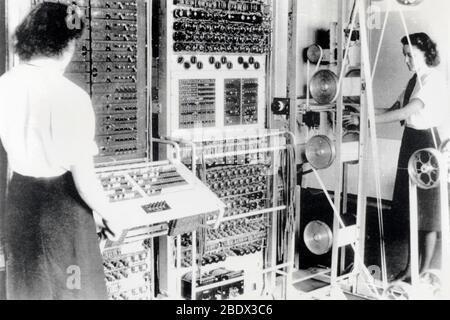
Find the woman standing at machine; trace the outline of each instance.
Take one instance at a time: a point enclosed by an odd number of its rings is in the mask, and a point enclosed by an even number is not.
[[[426,33],[415,33],[401,39],[406,64],[409,70],[414,73],[406,88],[392,108],[385,111],[377,109],[376,123],[390,123],[400,121],[405,127],[401,144],[393,198],[393,214],[403,227],[409,219],[409,184],[408,165],[410,158],[416,151],[426,148],[439,148],[441,142],[448,136],[449,106],[447,95],[446,80],[436,67],[441,63],[436,45]],[[440,224],[439,189],[426,190],[418,189],[418,196],[420,259],[420,272],[426,271],[430,266],[435,251]],[[409,260],[405,270],[391,280],[403,280],[408,281],[410,277],[410,265]],[[343,120],[350,124],[360,121],[351,115]]]
[[[72,59],[77,41],[83,33],[84,23],[80,24],[81,28],[71,28],[68,22],[68,6],[60,3],[45,2],[35,6],[15,32],[15,50],[22,62],[0,78],[0,137],[7,153],[10,167],[13,173],[8,192],[6,216],[4,221],[7,285],[7,299],[107,299],[102,261],[92,209],[100,214],[112,236],[119,235],[120,229],[112,218],[112,211],[101,191],[101,187],[94,174],[93,157],[98,151],[94,141],[95,121],[92,105],[88,94],[64,77],[64,71]]]

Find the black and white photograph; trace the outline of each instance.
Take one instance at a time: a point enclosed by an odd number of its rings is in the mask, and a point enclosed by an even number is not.
[[[208,318],[228,315],[273,317],[277,301],[319,301],[450,300],[450,2],[446,0],[0,0],[0,300],[151,300],[150,306],[167,301],[179,301],[167,314]],[[192,301],[227,301],[215,309]]]

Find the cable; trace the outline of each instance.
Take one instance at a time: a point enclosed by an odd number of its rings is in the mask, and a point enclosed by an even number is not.
[[[353,20],[353,15],[355,11],[356,7],[356,1],[358,0],[354,0],[351,13],[350,15],[350,19],[347,27],[348,29]]]
[[[378,45],[376,56],[374,64],[372,71],[372,81],[374,80],[378,64],[380,52],[381,52],[381,47],[383,42],[386,29],[388,20],[390,14],[391,8],[391,1],[388,1],[388,5],[385,18],[383,25],[382,30],[380,37],[380,39]]]
[[[342,82],[344,77],[346,60],[348,59],[349,51],[351,42],[351,38],[355,28],[355,21],[357,10],[355,10],[351,18],[351,24],[350,31],[347,42],[346,46],[346,50],[345,50],[341,68],[339,78],[336,94],[333,100],[334,102],[338,97],[339,95],[342,90]],[[340,33],[343,30],[339,30]],[[356,3],[357,0],[355,0],[355,5]]]
[[[333,210],[334,218],[338,220],[339,228],[344,228],[346,227],[344,223],[340,214],[334,204],[318,172],[313,167],[313,171],[330,205]],[[363,272],[369,279],[373,279],[373,277],[368,270],[362,259],[355,259],[355,261],[360,261],[360,266]],[[381,297],[380,296],[376,288],[372,288],[373,285],[367,283],[367,285],[373,292],[377,297]],[[357,251],[354,243],[350,243],[350,245],[353,251],[355,256],[359,256],[359,253]]]
[[[380,236],[380,244],[383,284],[387,286],[387,268],[385,252],[384,233],[384,221],[381,198],[381,192],[380,169],[378,158],[379,155],[376,131],[375,112],[373,90],[373,86],[371,72],[369,65],[365,63],[364,68],[364,72],[367,83],[366,84],[366,93],[368,108],[368,115],[370,124],[370,131],[372,155],[374,163],[374,169],[377,198],[377,206]],[[367,30],[366,28],[362,28],[361,37],[362,47],[362,57],[363,61],[370,61]],[[365,22],[365,12],[364,3],[360,0],[359,1],[360,23],[362,26]]]

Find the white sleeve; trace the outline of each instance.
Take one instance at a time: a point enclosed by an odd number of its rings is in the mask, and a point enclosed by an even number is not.
[[[59,155],[63,167],[67,169],[72,165],[84,160],[88,157],[92,157],[98,153],[98,148],[95,141],[95,116],[90,98],[84,91],[77,91],[72,97],[66,97],[68,104],[64,107],[58,107],[53,109],[52,114],[52,134],[54,143]]]
[[[424,81],[417,91],[412,95],[411,100],[418,99],[423,102],[426,111],[428,112],[442,114],[442,112],[445,112],[445,107],[444,105],[447,100],[445,96],[447,93],[446,89],[445,80],[439,76],[435,76]],[[417,86],[420,86],[420,83],[417,83]]]

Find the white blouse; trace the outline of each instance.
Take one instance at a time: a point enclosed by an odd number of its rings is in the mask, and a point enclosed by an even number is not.
[[[423,130],[436,127],[438,128],[440,132],[447,129],[450,123],[450,108],[448,96],[447,82],[442,74],[436,69],[432,69],[426,74],[421,75],[422,86],[418,80],[412,94],[410,101],[414,99],[418,99],[422,101],[425,107],[406,120],[407,126],[419,130]]]
[[[95,140],[95,116],[89,95],[79,87],[63,76],[63,72],[55,67],[55,63],[48,59],[42,59],[19,65],[0,77],[0,138],[7,153],[10,166],[13,171],[25,176],[30,176],[38,178],[59,176],[70,170],[71,166],[84,158],[93,156],[99,152]]]

